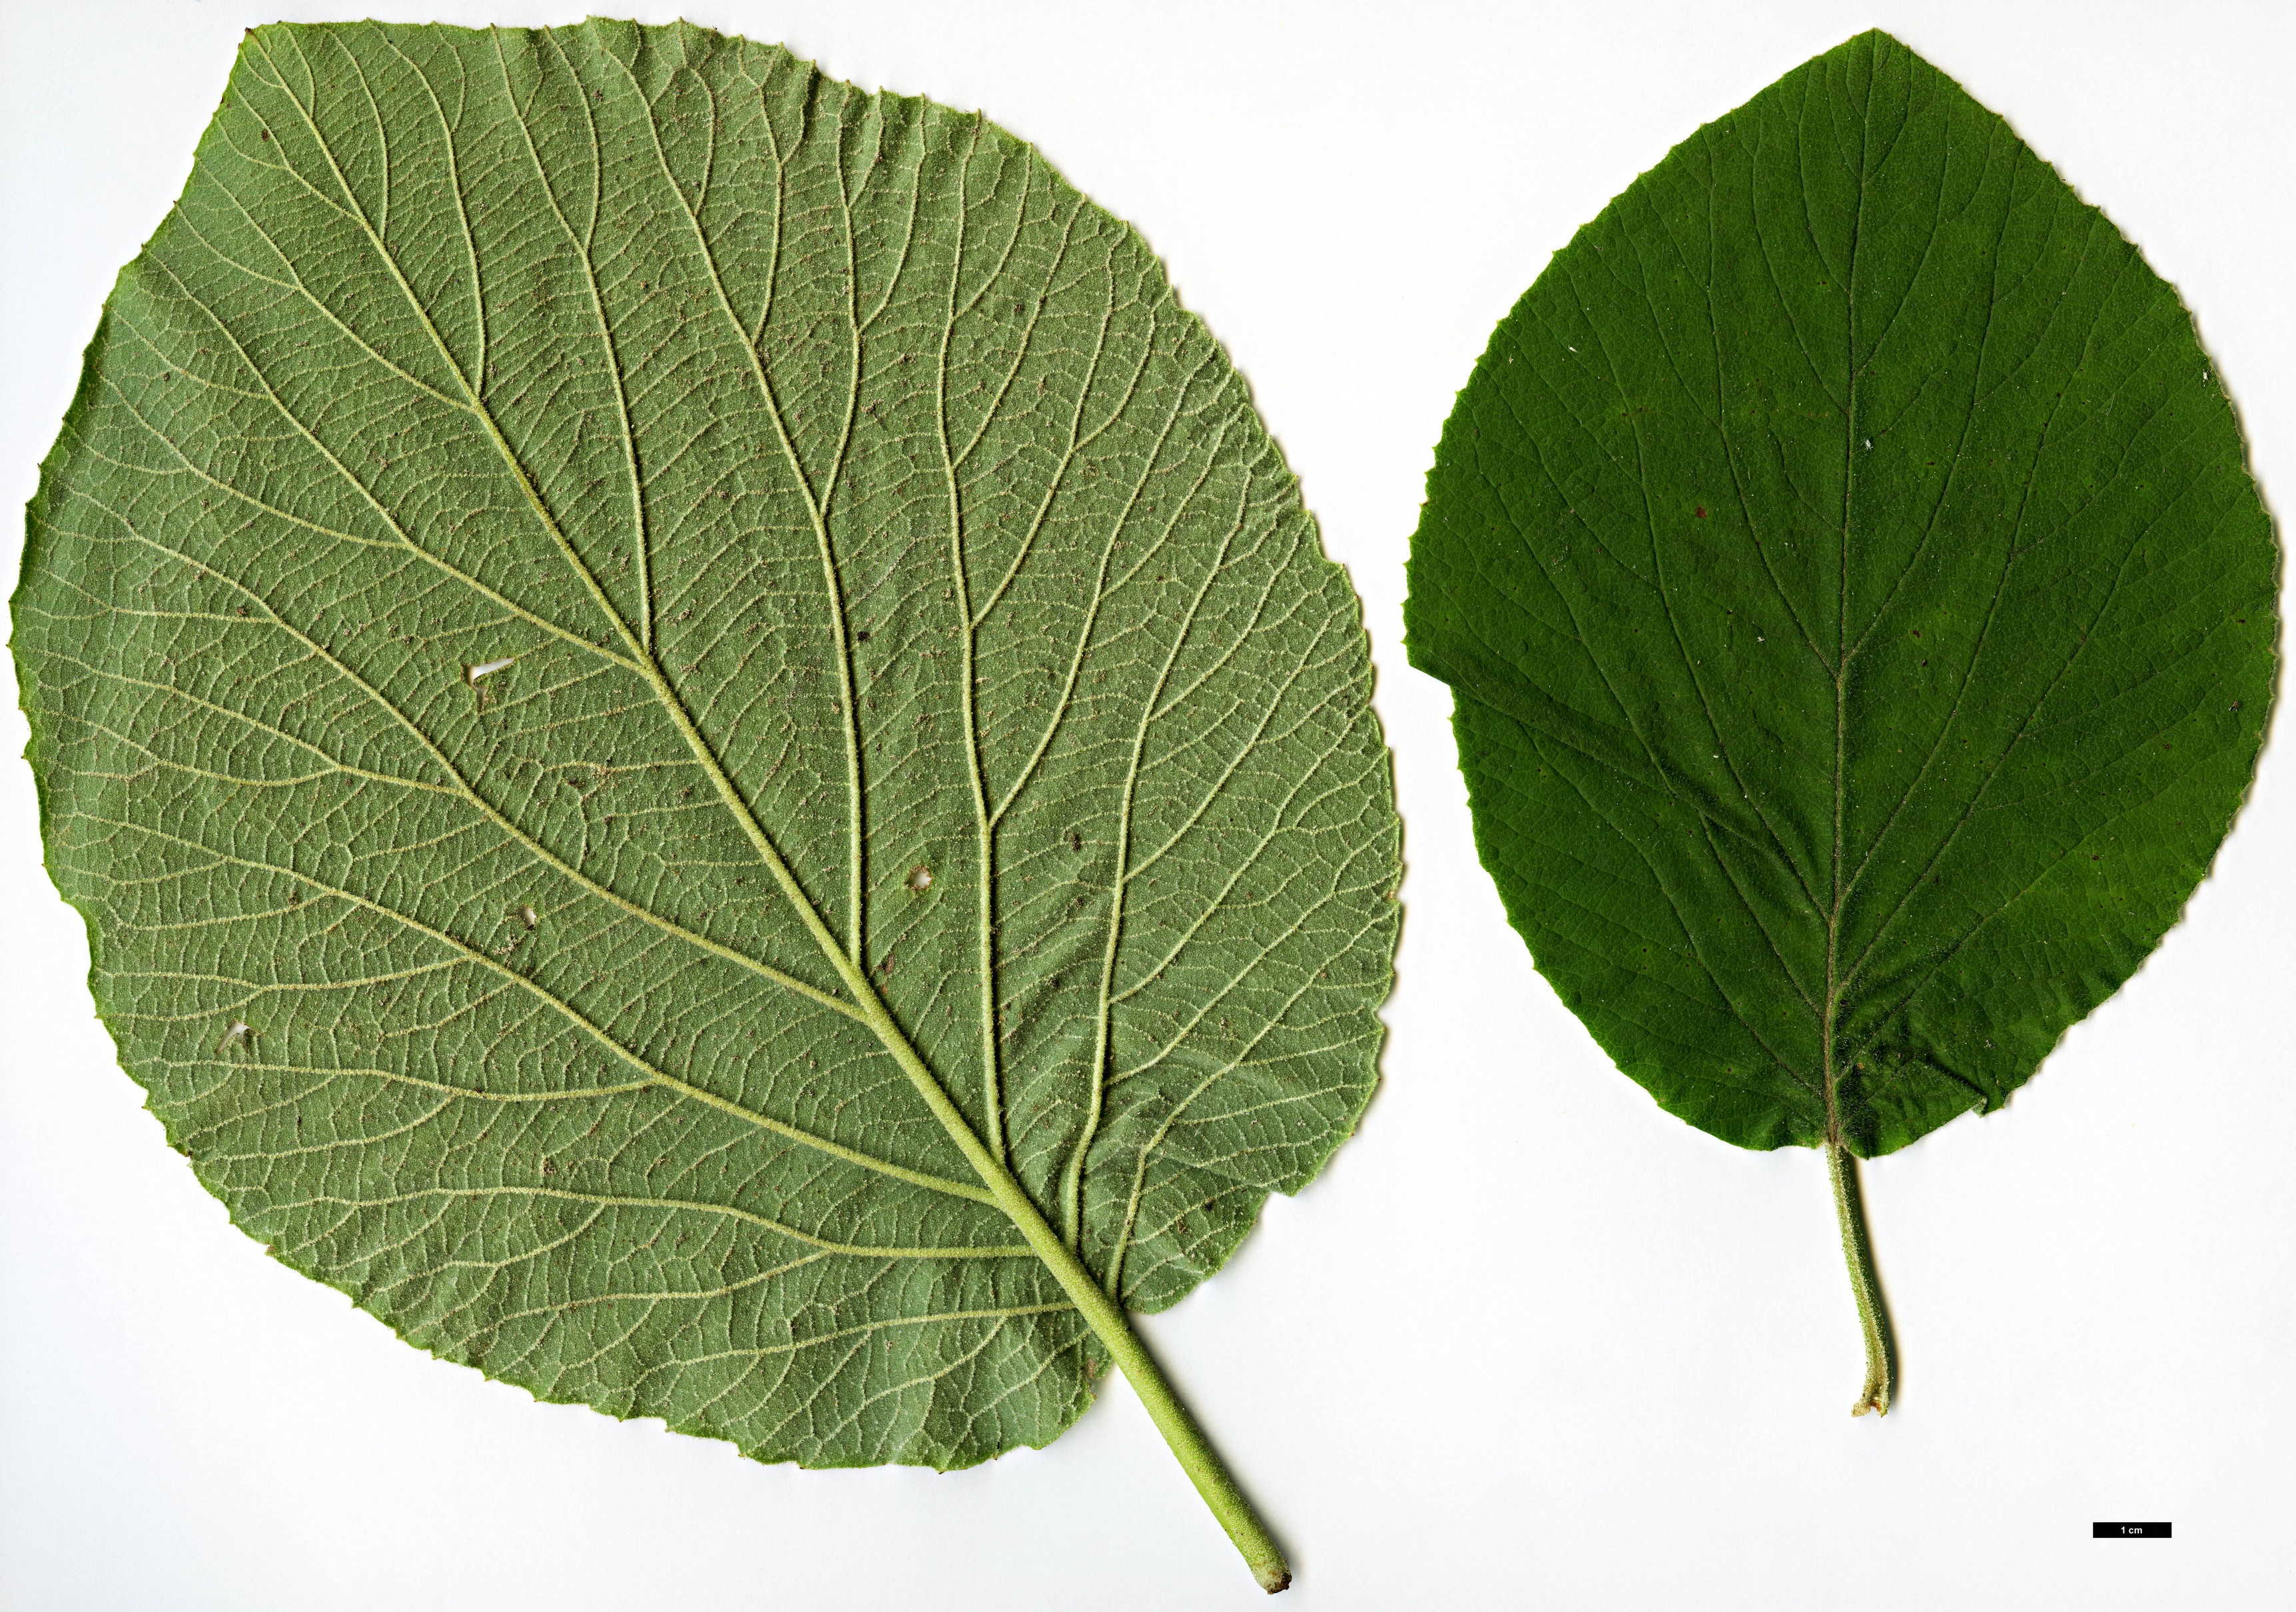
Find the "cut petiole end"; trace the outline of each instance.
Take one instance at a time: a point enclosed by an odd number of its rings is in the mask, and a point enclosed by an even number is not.
[[[1852,1418],[1872,1413],[1879,1417],[1888,1414],[1892,1387],[1892,1373],[1886,1336],[1877,1341],[1876,1334],[1869,1328],[1866,1332],[1866,1374],[1859,1399],[1852,1407]]]
[[[1874,1267],[1862,1205],[1854,1156],[1838,1138],[1824,1143],[1844,1252],[1858,1313],[1866,1357],[1866,1379],[1851,1414],[1887,1416],[1894,1387],[1895,1370],[1894,1341]]]

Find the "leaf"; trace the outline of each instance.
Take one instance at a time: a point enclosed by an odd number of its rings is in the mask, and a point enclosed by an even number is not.
[[[1413,551],[1407,623],[1413,663],[1449,683],[1480,854],[1541,972],[1620,1067],[1671,1112],[1738,1146],[1828,1149],[1874,1365],[1887,1352],[1849,1160],[1893,1151],[1964,1111],[1997,1109],[2062,1035],[2137,968],[2203,875],[2251,776],[2274,691],[2277,551],[2226,394],[2173,290],[1994,114],[1887,35],[1868,33],[1805,65],[1678,146],[1575,236],[1497,328],[1445,429]],[[1887,1371],[1860,1403],[1886,1409]]]
[[[536,1392],[729,1440],[761,1461],[962,1467],[1060,1434],[1111,1360],[1124,1369],[1266,1583],[1283,1564],[1124,1320],[1175,1303],[1230,1256],[1271,1191],[1297,1191],[1353,1128],[1373,1085],[1397,922],[1398,830],[1357,604],[1228,362],[1138,237],[983,119],[829,81],[784,52],[693,29],[596,22],[547,31],[283,24],[250,34],[182,199],[118,283],[35,503],[15,626],[53,873],[91,926],[97,1001],[171,1139],[248,1232],[428,1349]]]

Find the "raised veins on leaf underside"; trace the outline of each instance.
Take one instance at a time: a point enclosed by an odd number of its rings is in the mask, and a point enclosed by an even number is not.
[[[2278,550],[2229,401],[2173,289],[1999,119],[1889,36],[1869,32],[1809,62],[1683,143],[1575,236],[1497,328],[1445,428],[1413,550],[1407,624],[1413,662],[1449,683],[1480,855],[1540,970],[1613,1060],[1669,1111],[1741,1147],[1825,1150],[1868,1353],[1858,1410],[1887,1411],[1894,1359],[1857,1200],[1854,1158],[1893,1151],[1964,1112],[1997,1109],[2067,1030],[2135,971],[2204,874],[2251,777],[2275,688]]]
[[[597,22],[545,31],[283,24],[249,34],[182,198],[116,287],[33,506],[14,627],[53,877],[89,922],[102,1015],[173,1141],[246,1231],[428,1349],[558,1399],[727,1439],[759,1460],[959,1467],[1056,1436],[1111,1362],[1122,1369],[1265,1585],[1286,1582],[1283,1559],[1134,1336],[1125,1313],[1170,1305],[1233,1253],[1268,1192],[1300,1188],[1351,1130],[1372,1089],[1398,918],[1398,833],[1357,604],[1234,371],[1138,237],[983,119],[829,81],[784,52],[694,29]]]

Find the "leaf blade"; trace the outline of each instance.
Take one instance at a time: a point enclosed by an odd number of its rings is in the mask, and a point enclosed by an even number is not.
[[[176,1141],[244,1226],[422,1345],[556,1397],[730,1438],[763,1459],[964,1465],[1062,1430],[1104,1358],[1062,1275],[1013,1224],[1062,1206],[1086,1260],[1105,1259],[1120,1181],[1187,1198],[1208,1156],[1236,1177],[1226,1197],[1147,1226],[1154,1274],[1107,1286],[1160,1306],[1218,1266],[1269,1190],[1297,1190],[1346,1134],[1369,1092],[1393,933],[1394,821],[1356,605],[1232,371],[1142,243],[1002,130],[925,102],[849,92],[786,55],[697,30],[600,24],[516,34],[373,26],[258,29],[176,209],[120,282],[36,503],[16,620],[53,870],[89,920],[105,1017]],[[1147,742],[1149,815],[1189,878],[1129,918],[1092,903],[1081,839],[1113,817],[1103,730],[1143,691],[1137,646],[1190,668],[1193,756]],[[1224,958],[1241,979],[1280,974],[1290,1002],[1236,1006],[1189,1051],[1283,1107],[1280,1124],[1229,1104],[1203,1125],[1143,1081],[1114,1107],[1169,1122],[1155,1140],[1082,1124],[1138,1021]],[[974,1182],[965,1143],[1025,1101],[1030,1202]],[[1185,569],[1234,639],[1214,666],[1140,568]],[[1089,1053],[1081,940],[1135,980]],[[978,702],[969,844],[946,804],[954,716]],[[913,446],[931,433],[946,530],[918,516]],[[1225,904],[1255,867],[1324,894]],[[1309,786],[1361,797],[1354,822],[1332,822]],[[1278,601],[1270,627],[1234,606],[1240,591]],[[1298,786],[1264,821],[1265,773]],[[999,517],[1034,508],[1025,544]],[[1265,1043],[1292,1067],[1246,1067]]]
[[[1874,33],[1816,59],[1684,143],[1580,233],[1500,325],[1445,431],[1414,549],[1407,624],[1414,662],[1450,683],[1481,854],[1542,971],[1622,1068],[1677,1115],[1740,1146],[1813,1145],[1839,1135],[1861,1154],[1890,1151],[1972,1107],[1995,1109],[2156,944],[2207,867],[2251,775],[2273,690],[2276,548],[2226,397],[2174,291],[1995,116],[1891,38]]]

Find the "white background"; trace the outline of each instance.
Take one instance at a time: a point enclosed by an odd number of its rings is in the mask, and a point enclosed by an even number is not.
[[[1437,432],[1490,328],[1577,226],[1685,135],[1856,30],[1884,25],[2000,112],[2179,285],[2240,404],[2267,498],[2296,499],[2296,6],[2258,4],[1727,4],[975,5],[691,0],[689,19],[790,45],[837,76],[987,110],[1146,235],[1242,369],[1365,602],[1407,830],[1406,918],[1382,1089],[1357,1137],[1299,1201],[1278,1200],[1231,1268],[1145,1331],[1293,1555],[1293,1608],[2259,1609],[2296,1605],[2291,1212],[2296,787],[2284,741],[2183,926],[1997,1117],[1964,1119],[1866,1172],[1870,1211],[1906,1364],[1898,1410],[1852,1422],[1860,1347],[1818,1157],[1739,1152],[1666,1116],[1610,1066],[1532,970],[1473,855],[1442,687],[1406,667],[1399,640],[1404,559]],[[0,1603],[15,1612],[604,1608],[1242,1608],[1258,1593],[1121,1385],[1056,1445],[961,1475],[761,1468],[720,1445],[557,1406],[409,1349],[343,1298],[265,1259],[168,1150],[91,1012],[83,934],[40,870],[29,770],[0,760]],[[278,0],[5,0],[0,6],[0,506],[29,497],[107,289],[176,194],[246,24],[359,13]],[[374,4],[391,19],[542,23],[578,19],[569,4]],[[2169,1542],[2094,1542],[2096,1518],[2174,1519]],[[4,690],[0,748],[12,758],[24,728]]]

